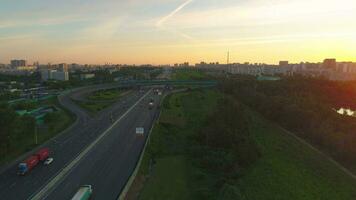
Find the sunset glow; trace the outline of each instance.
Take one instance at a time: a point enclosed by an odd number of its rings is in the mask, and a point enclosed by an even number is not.
[[[84,1],[80,0],[46,1],[38,0],[0,0],[0,63],[4,63],[14,58],[23,58],[30,61],[53,62],[103,63],[107,62],[116,63],[141,64],[145,63],[158,64],[168,64],[187,61],[194,63],[202,61],[212,62],[218,61],[223,63],[226,59],[226,52],[230,50],[232,62],[256,62],[275,63],[281,60],[287,60],[291,62],[310,61],[317,62],[329,57],[333,57],[340,61],[356,61],[356,1],[352,0],[195,0],[99,0]]]

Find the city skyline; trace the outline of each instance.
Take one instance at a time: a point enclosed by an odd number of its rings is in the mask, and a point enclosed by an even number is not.
[[[28,60],[20,59],[14,59],[9,61],[9,63],[3,63],[0,61],[1,66],[14,69],[18,68],[23,69],[27,69],[23,67],[28,67],[29,70],[35,67],[45,66],[50,67],[57,67],[64,68],[60,66],[64,66],[79,66],[92,66],[94,67],[99,66],[101,67],[106,66],[110,67],[115,66],[145,66],[160,67],[164,66],[179,67],[195,67],[204,65],[213,66],[251,65],[252,66],[284,66],[282,67],[288,66],[295,65],[311,64],[314,66],[318,66],[322,68],[325,63],[330,63],[344,65],[342,64],[351,65],[356,65],[356,62],[350,61],[346,61],[338,60],[334,58],[326,58],[320,61],[313,62],[305,61],[295,62],[291,62],[287,60],[280,60],[276,63],[269,63],[247,62],[229,62],[229,51],[227,57],[227,62],[223,63],[217,62],[210,62],[202,61],[195,63],[184,62],[169,64],[158,64],[156,65],[148,63],[142,64],[136,64],[114,63],[95,64],[89,63],[68,63],[64,62],[50,63],[52,62],[47,63],[43,63],[36,61],[32,62],[28,62]]]
[[[276,64],[281,60],[287,60],[294,64],[303,61],[320,62],[325,58],[335,58],[339,61],[356,61],[356,26],[352,25],[356,15],[353,11],[356,7],[356,3],[351,0],[319,0],[309,1],[305,0],[297,1],[276,0],[267,2],[260,0],[243,1],[229,0],[220,1],[212,0],[158,0],[140,1],[136,0],[126,1],[97,1],[48,1],[44,2],[37,0],[22,2],[4,0],[0,9],[0,62],[4,63],[17,58],[44,63],[53,62],[102,64],[106,63],[131,64],[169,64],[180,63],[188,61],[192,64],[202,61],[226,63],[226,53],[230,50],[230,62],[251,62]]]

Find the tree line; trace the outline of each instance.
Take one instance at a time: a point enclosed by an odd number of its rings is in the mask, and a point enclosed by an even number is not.
[[[187,92],[177,98],[171,95],[167,96],[163,102],[162,107],[170,112],[163,112],[162,117],[152,133],[147,151],[148,157],[153,165],[159,158],[174,155],[183,155],[189,162],[188,167],[189,185],[190,189],[194,194],[194,199],[220,199],[224,200],[235,199],[243,199],[243,196],[235,183],[255,162],[260,156],[260,152],[256,145],[251,133],[249,123],[249,119],[244,106],[229,95],[223,95],[217,90],[214,97],[207,95],[212,90],[196,89]],[[205,101],[210,107],[199,105]],[[217,102],[212,104],[212,99]],[[181,113],[176,110],[185,111]],[[173,168],[171,173],[175,173]]]
[[[17,146],[24,143],[28,143],[29,138],[33,138],[34,133],[35,129],[35,119],[28,115],[21,116],[17,115],[15,111],[10,107],[6,104],[2,104],[0,107],[0,157],[2,158],[7,157],[8,154],[12,154],[18,150],[21,147]]]
[[[203,191],[200,194],[202,199],[222,199],[226,200],[231,199],[243,199],[243,196],[234,184],[237,179],[242,176],[244,171],[249,167],[260,157],[260,153],[254,140],[249,131],[248,116],[243,105],[230,96],[224,96],[218,103],[217,109],[207,118],[205,124],[195,137],[195,144],[192,149],[192,155],[196,160],[198,167],[208,174],[208,176],[214,179],[215,183],[213,190]]]
[[[341,107],[356,108],[356,82],[337,82],[319,79],[311,79],[299,77],[289,78],[278,81],[257,81],[251,78],[244,78],[238,77],[223,80],[219,86],[224,92],[233,96],[240,101],[259,112],[268,119],[275,122],[308,141],[352,169],[356,164],[356,159],[354,155],[356,154],[356,119],[338,114],[332,109]]]

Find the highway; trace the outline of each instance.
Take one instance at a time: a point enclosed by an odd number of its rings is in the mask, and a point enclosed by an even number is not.
[[[74,194],[80,185],[87,184],[93,185],[94,193],[93,195],[94,199],[115,199],[119,195],[135,166],[144,145],[147,134],[153,123],[158,113],[157,105],[151,110],[148,109],[148,103],[151,97],[155,99],[155,106],[160,100],[160,96],[153,94],[152,90],[148,89],[141,91],[135,91],[124,97],[111,107],[104,110],[93,118],[71,101],[71,96],[80,93],[84,93],[85,88],[59,97],[60,103],[67,108],[75,113],[78,118],[74,125],[55,138],[42,145],[50,148],[53,152],[54,161],[51,165],[47,166],[40,165],[34,168],[30,173],[25,176],[16,176],[17,163],[15,163],[0,174],[0,199],[10,200],[15,199],[70,199]],[[145,128],[145,137],[135,135],[135,128],[140,126]],[[114,121],[110,120],[112,114]]]

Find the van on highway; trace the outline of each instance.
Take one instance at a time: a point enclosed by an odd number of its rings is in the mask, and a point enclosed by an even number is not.
[[[92,186],[90,185],[83,185],[83,187],[82,185],[73,197],[72,200],[89,200],[92,194]]]

